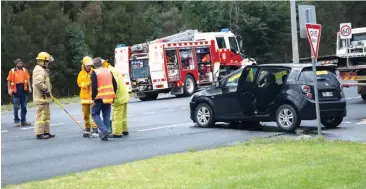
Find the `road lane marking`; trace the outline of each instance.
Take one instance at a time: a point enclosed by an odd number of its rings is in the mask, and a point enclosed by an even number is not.
[[[23,128],[19,128],[22,130],[34,129],[33,128],[35,127],[27,127]]]
[[[63,125],[65,123],[58,123],[54,124],[50,124],[50,126],[52,126]]]
[[[362,98],[359,96],[357,97],[350,97],[346,98],[346,100],[353,99]]]
[[[174,109],[164,109],[166,110],[162,110],[165,111],[174,111]]]
[[[180,109],[188,109],[190,107],[183,107]]]
[[[190,123],[186,123],[178,124],[170,125],[158,127],[146,129],[138,130],[138,132],[148,131],[162,129],[166,128],[170,128],[184,126],[190,126],[194,123],[191,122]]]
[[[4,132],[8,132],[10,130],[2,130],[1,132],[3,133]]]
[[[143,114],[145,115],[150,114],[154,114],[154,112],[144,112]]]
[[[358,123],[356,124],[366,124],[366,119],[364,119]]]

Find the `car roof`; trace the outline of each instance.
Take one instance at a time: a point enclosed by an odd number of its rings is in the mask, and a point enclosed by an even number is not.
[[[312,64],[310,63],[276,63],[272,64],[258,64],[255,66],[262,67],[283,67],[294,68],[298,68],[300,69],[308,67],[312,67]],[[320,64],[316,65],[318,67],[332,67],[332,65],[318,65]]]
[[[297,68],[302,68],[312,66],[312,64],[306,64],[290,63],[275,63],[273,64],[259,64],[256,66],[263,67],[282,67]]]

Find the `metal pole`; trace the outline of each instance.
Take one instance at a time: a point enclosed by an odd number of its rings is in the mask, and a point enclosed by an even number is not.
[[[299,63],[299,57],[298,46],[297,29],[296,11],[296,4],[295,0],[290,0],[291,16],[291,22],[292,40],[292,45],[293,59],[293,63]]]
[[[317,82],[316,67],[317,61],[314,57],[313,55],[312,58],[312,66],[314,78],[314,90],[316,110],[316,117],[318,132],[319,137],[322,134],[321,131],[320,114],[318,94],[318,86]]]
[[[349,64],[349,45],[347,48],[347,67],[351,66]]]

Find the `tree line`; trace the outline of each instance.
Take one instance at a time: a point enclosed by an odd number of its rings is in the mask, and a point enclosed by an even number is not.
[[[76,96],[79,92],[76,82],[77,75],[80,70],[82,57],[86,55],[99,56],[113,63],[114,59],[114,48],[121,43],[131,45],[144,42],[175,33],[188,29],[197,29],[201,31],[219,31],[223,28],[228,28],[236,34],[241,35],[244,40],[244,49],[247,55],[254,58],[260,63],[292,62],[290,3],[286,1],[271,2],[243,1],[232,2],[222,1],[209,2],[205,1],[162,1],[115,2],[101,1],[91,2],[87,1],[77,2],[78,1],[26,2],[1,1],[1,14],[2,50],[1,63],[2,86],[1,93],[2,104],[9,103],[10,98],[7,94],[7,76],[10,69],[14,67],[14,59],[22,58],[30,73],[35,65],[35,58],[40,51],[50,52],[56,60],[50,67],[51,80],[53,85],[53,94],[58,97]],[[330,1],[297,1],[297,5],[302,4],[312,4],[316,6],[317,20],[323,27],[319,55],[335,54],[336,38],[336,33],[339,29],[339,24],[343,22],[351,22],[353,27],[359,27],[366,26],[366,2]],[[299,49],[300,57],[308,57],[310,53],[307,39],[299,39]]]

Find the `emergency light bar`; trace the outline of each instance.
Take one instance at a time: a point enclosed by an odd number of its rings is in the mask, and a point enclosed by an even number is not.
[[[124,44],[118,44],[116,48],[125,47],[127,46]]]
[[[230,32],[230,29],[228,28],[225,28],[221,29],[221,32]]]

